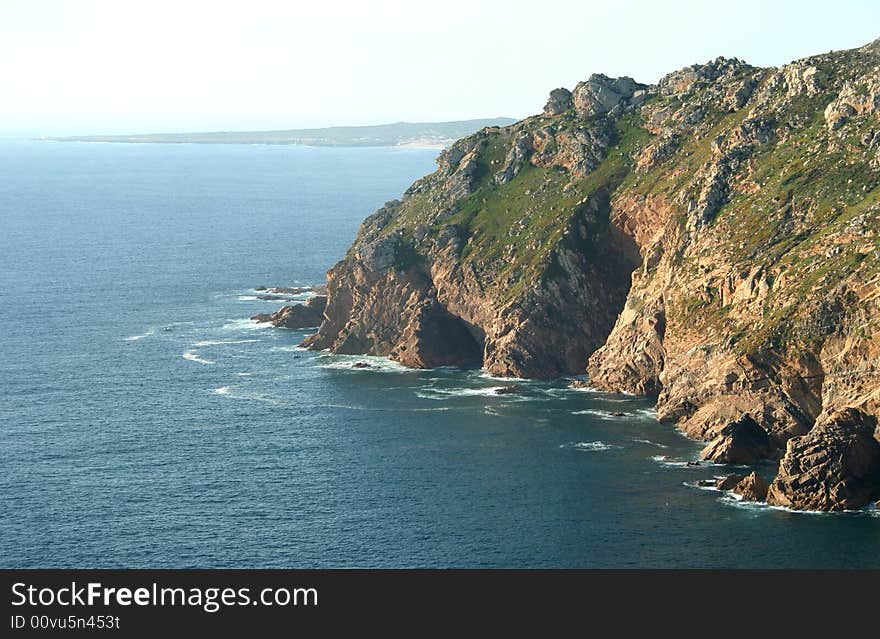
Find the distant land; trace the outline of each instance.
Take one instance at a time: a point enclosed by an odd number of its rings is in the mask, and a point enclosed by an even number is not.
[[[53,141],[70,142],[157,143],[242,144],[284,144],[318,146],[407,146],[444,147],[485,127],[510,125],[517,121],[511,118],[497,118],[431,123],[416,123],[400,122],[389,124],[365,126],[340,126],[323,128],[259,131],[226,131],[218,132],[72,136],[42,138]]]

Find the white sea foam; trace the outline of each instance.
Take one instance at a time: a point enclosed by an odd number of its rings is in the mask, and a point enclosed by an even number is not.
[[[145,338],[155,335],[155,329],[151,328],[142,334],[134,335],[124,338],[124,341],[138,341]]]
[[[666,445],[654,442],[650,440],[641,438],[631,438],[631,441],[638,443],[646,444],[655,446],[661,448],[669,448]]]
[[[482,396],[489,397],[506,397],[513,398],[514,394],[499,394],[497,391],[503,388],[499,387],[470,388],[460,388],[440,389],[432,387],[428,387],[416,392],[416,396],[424,399],[441,400],[457,397]]]
[[[837,511],[832,512],[812,510],[804,510],[776,505],[770,505],[762,501],[749,501],[743,500],[741,496],[731,492],[728,492],[718,498],[718,501],[726,505],[755,512],[779,511],[798,515],[825,517],[833,517],[862,516],[875,517],[879,516],[878,511],[870,507],[862,509]]]
[[[692,488],[713,492],[722,492],[714,485],[701,485],[697,482],[683,482],[683,485]]]
[[[601,441],[592,441],[590,442],[573,442],[560,445],[560,448],[577,450],[587,452],[607,451],[619,447],[613,445],[607,444]]]
[[[574,392],[600,394],[606,393],[607,391],[588,386],[567,386],[566,390]]]
[[[341,404],[314,404],[312,408],[323,408],[340,409],[361,411],[374,412],[437,412],[453,410],[449,407],[411,408],[407,407],[399,407],[365,406]]]
[[[272,397],[266,395],[244,391],[234,386],[222,386],[212,390],[212,393],[233,399],[251,401],[255,401],[277,405],[283,405],[284,402]]]
[[[498,381],[511,382],[524,382],[529,380],[523,378],[511,377],[497,376],[493,375],[487,371],[480,371],[478,376],[482,378],[487,379]]]
[[[357,356],[341,355],[323,354],[318,357],[320,368],[361,372],[372,372],[395,373],[411,372],[414,370],[387,358],[383,357],[362,355]],[[367,364],[367,366],[362,366],[359,364]]]
[[[718,464],[714,462],[703,460],[699,460],[696,464],[694,460],[690,460],[672,459],[665,455],[657,455],[649,458],[658,463],[664,466],[700,470],[704,470],[708,468],[723,468],[727,469],[734,468],[743,468],[740,466],[735,466],[724,464]]]
[[[309,349],[296,345],[289,345],[285,346],[279,346],[270,348],[271,351],[286,352],[308,352]]]
[[[220,327],[220,330],[227,331],[258,330],[267,328],[272,325],[268,322],[257,322],[253,320],[241,318],[230,320],[227,323]]]
[[[589,415],[597,417],[604,420],[614,420],[625,419],[632,416],[628,414],[619,416],[612,415],[609,411],[593,409],[584,409],[582,410],[572,411],[571,414],[576,415]]]
[[[184,359],[195,362],[208,365],[215,364],[214,361],[202,358],[196,353],[192,351],[185,351],[182,355]]]
[[[253,343],[259,341],[254,339],[243,339],[239,340],[205,340],[197,342],[193,345],[196,347],[203,347],[208,346],[230,344],[234,344]]]

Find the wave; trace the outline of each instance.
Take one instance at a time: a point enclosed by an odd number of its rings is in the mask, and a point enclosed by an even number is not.
[[[145,338],[155,335],[155,329],[151,328],[146,332],[142,334],[134,335],[124,338],[124,341],[138,341]]]
[[[567,386],[565,390],[570,392],[574,392],[596,394],[604,394],[608,392],[600,389],[588,386]]]
[[[292,303],[304,303],[309,299],[317,295],[310,292],[293,295],[275,295],[271,298],[265,297],[261,297],[257,295],[237,295],[237,301],[254,302],[263,302],[276,305],[282,305]]]
[[[385,407],[365,406],[342,404],[313,404],[312,408],[325,408],[351,410],[373,412],[439,412],[453,410],[449,407],[411,408],[405,407]]]
[[[443,400],[455,397],[470,397],[474,396],[495,397],[515,397],[511,394],[498,394],[498,390],[505,387],[498,387],[441,389],[430,387],[425,388],[415,393],[417,397],[424,399]]]
[[[597,417],[604,420],[614,420],[625,419],[631,415],[612,415],[609,411],[594,409],[583,409],[581,410],[571,411],[571,415],[589,415]]]
[[[639,438],[631,438],[631,441],[644,444],[651,445],[662,448],[668,448],[668,446],[663,444],[657,443],[647,439]]]
[[[656,455],[649,458],[652,460],[664,466],[690,469],[703,470],[710,468],[730,470],[740,468],[744,468],[744,466],[739,466],[727,464],[722,464],[705,460],[690,460],[674,459],[664,455]]]
[[[259,341],[255,339],[242,339],[240,340],[205,340],[197,342],[192,346],[196,347],[200,347],[217,345],[232,344],[253,343]]]
[[[702,485],[698,482],[683,482],[683,485],[688,487],[711,492],[722,492],[714,484],[710,485]]]
[[[287,352],[308,352],[309,349],[296,345],[289,345],[287,346],[281,346],[273,347],[269,349],[270,351]]]
[[[683,460],[673,459],[665,455],[656,455],[650,457],[650,459],[664,466],[684,468],[700,468],[700,466],[688,465],[688,460]]]
[[[220,330],[225,331],[248,331],[264,329],[272,326],[269,322],[261,323],[248,319],[239,318],[227,321],[228,322],[220,327]]]
[[[829,512],[830,511],[805,510],[776,505],[771,505],[763,501],[751,501],[745,500],[739,495],[728,491],[718,498],[718,501],[726,505],[754,512],[765,512],[774,511],[800,515],[824,517],[851,517],[855,516],[880,517],[880,511],[872,504],[863,508]]]
[[[285,403],[275,398],[257,393],[241,392],[236,390],[235,386],[222,386],[212,390],[213,393],[219,395],[233,399],[251,401],[256,401],[281,406]]]
[[[413,372],[414,370],[385,357],[362,355],[358,356],[329,354],[322,354],[317,357],[319,361],[318,367],[326,369],[365,372],[400,373]]]
[[[619,447],[602,442],[597,440],[598,441],[586,442],[573,442],[560,445],[559,448],[568,449],[572,449],[587,452],[594,452],[611,450]]]
[[[185,351],[182,356],[185,359],[203,364],[210,365],[215,364],[215,361],[205,359],[198,356],[198,354],[192,351]]]
[[[493,375],[487,371],[481,371],[478,373],[478,377],[497,381],[514,382],[525,382],[529,381],[528,379],[515,377],[511,377],[499,376]]]

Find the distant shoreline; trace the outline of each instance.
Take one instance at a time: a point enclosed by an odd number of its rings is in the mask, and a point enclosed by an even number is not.
[[[332,127],[316,129],[300,129],[265,131],[184,133],[169,133],[121,135],[55,136],[35,138],[40,141],[169,144],[243,144],[298,145],[321,147],[396,147],[441,149],[447,147],[455,141],[486,127],[506,126],[515,122],[510,117],[447,122],[427,123],[411,123],[401,122],[383,125]]]

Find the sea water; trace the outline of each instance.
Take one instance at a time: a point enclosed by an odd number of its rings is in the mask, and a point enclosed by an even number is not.
[[[569,389],[568,382],[521,382],[523,394],[496,395],[493,389],[510,383],[474,370],[411,370],[383,359],[307,352],[297,346],[308,332],[273,329],[247,319],[283,303],[259,300],[256,287],[317,285],[353,240],[360,220],[433,168],[436,150],[384,148],[340,149],[283,146],[91,144],[87,143],[0,142],[0,496],[0,566],[18,567],[880,567],[880,521],[875,512],[814,516],[743,503],[717,492],[695,488],[697,481],[729,471],[715,466],[688,467],[701,447],[656,420],[649,399]],[[773,466],[757,468],[771,478]]]

